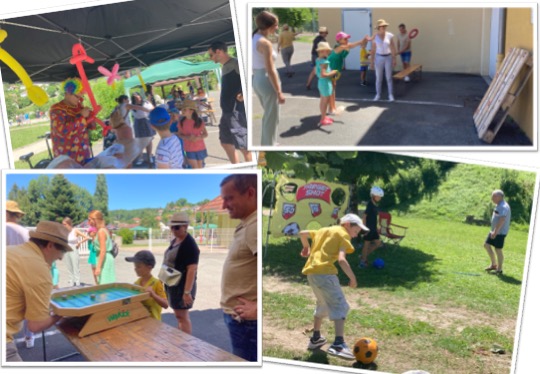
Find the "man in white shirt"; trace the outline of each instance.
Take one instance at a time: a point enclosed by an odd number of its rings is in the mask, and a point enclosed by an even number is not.
[[[17,202],[10,200],[6,201],[6,245],[17,245],[25,243],[29,240],[29,235],[28,230],[19,224],[19,222],[25,214],[19,207]]]

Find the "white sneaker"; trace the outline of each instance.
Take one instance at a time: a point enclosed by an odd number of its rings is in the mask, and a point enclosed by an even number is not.
[[[394,96],[393,95],[389,95],[389,99],[388,97],[389,102],[391,102],[395,101]]]
[[[404,79],[405,82],[410,82],[410,77],[409,76],[405,76]]]
[[[25,338],[25,340],[26,348],[29,349],[34,347],[34,341],[35,339],[33,334],[32,336],[28,337]]]
[[[339,115],[340,115],[344,112],[345,108],[344,106],[340,106],[336,108],[336,113],[334,114]]]
[[[323,346],[327,343],[327,339],[321,336],[322,337],[320,337],[314,341],[311,338],[309,341],[308,346],[308,350],[315,350]]]
[[[354,355],[345,343],[341,343],[343,344],[335,345],[331,345],[328,350],[328,354],[347,360],[355,360],[355,356]]]
[[[374,98],[373,101],[379,101],[380,99],[380,95],[377,94]]]

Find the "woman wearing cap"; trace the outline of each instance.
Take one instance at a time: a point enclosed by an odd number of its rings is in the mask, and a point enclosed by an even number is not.
[[[327,117],[327,111],[330,97],[332,94],[332,83],[331,78],[337,74],[337,70],[331,70],[328,57],[332,50],[331,46],[326,42],[320,42],[317,48],[319,55],[318,59],[316,61],[316,72],[318,79],[318,88],[320,95],[320,105],[321,117],[320,124],[324,126],[333,123],[333,120],[329,117]]]
[[[281,90],[281,83],[275,65],[276,54],[268,37],[274,34],[278,27],[278,18],[273,14],[267,11],[263,11],[257,15],[256,20],[257,28],[253,34],[252,42],[253,54],[253,88],[259,99],[263,108],[264,112],[262,120],[262,130],[261,145],[275,145],[277,136],[277,127],[279,120],[279,104],[285,103],[285,99]]]
[[[66,266],[68,270],[69,276],[68,285],[69,287],[81,285],[80,284],[79,253],[78,250],[81,244],[87,241],[91,238],[73,226],[73,223],[70,217],[65,217],[62,222],[62,225],[67,228],[70,232],[68,239],[69,244],[73,250],[66,254],[65,258]],[[82,237],[82,241],[78,240]]]
[[[340,74],[344,67],[344,63],[345,59],[349,53],[350,49],[357,47],[369,40],[369,36],[365,36],[362,40],[356,42],[350,43],[349,40],[351,36],[342,31],[341,31],[336,34],[336,40],[337,44],[328,58],[331,70],[337,70],[337,73],[332,80],[333,84],[333,91],[330,97],[330,115],[339,114],[339,112],[336,106],[336,87]]]
[[[313,40],[311,54],[311,65],[313,68],[308,78],[306,85],[306,89],[309,90],[311,89],[311,83],[313,79],[316,75],[316,71],[315,67],[316,65],[316,61],[318,57],[317,47],[320,42],[326,42],[326,37],[328,34],[327,27],[321,26],[319,29],[319,35]]]
[[[106,226],[103,215],[100,211],[94,210],[89,213],[88,219],[89,225],[97,228],[97,240],[94,240],[95,249],[98,256],[97,262],[94,274],[97,279],[98,284],[114,283],[116,280],[114,258],[112,254],[113,242],[109,231]]]
[[[149,113],[154,107],[151,102],[147,100],[143,100],[142,96],[138,93],[134,93],[131,97],[132,105],[141,106],[147,109],[145,111],[141,110],[134,109],[133,114],[135,119],[133,128],[136,138],[151,137],[155,136],[155,131],[151,127],[149,121]],[[150,165],[152,160],[151,156],[152,154],[152,142],[151,140],[146,148],[146,155],[148,164]]]
[[[363,223],[369,228],[369,232],[364,235],[365,244],[362,249],[359,266],[361,268],[365,268],[369,266],[368,262],[368,258],[371,253],[382,245],[379,234],[377,229],[379,212],[378,205],[384,195],[383,189],[377,186],[373,186],[370,191],[370,200],[362,217]]]
[[[165,285],[169,306],[173,309],[178,322],[178,328],[184,332],[190,334],[192,333],[192,325],[189,315],[189,311],[193,306],[197,291],[196,278],[200,252],[195,240],[187,231],[189,226],[189,216],[184,212],[173,214],[170,220],[169,225],[171,232],[174,237],[164,254],[164,265],[175,269],[182,273],[180,281],[178,285],[172,287]]]
[[[197,107],[197,102],[192,100],[184,100],[182,107],[182,112],[183,116],[179,123],[178,132],[178,136],[183,140],[183,144],[187,160],[192,169],[204,168],[204,161],[207,156],[207,151],[204,140],[208,135],[204,121],[198,116]]]
[[[91,146],[88,131],[95,128],[95,123],[89,119],[91,113],[90,109],[82,105],[83,100],[82,93],[83,89],[82,82],[77,78],[69,78],[62,83],[61,89],[64,93],[64,99],[56,104],[52,105],[49,112],[51,128],[51,138],[53,149],[53,156],[57,157],[61,155],[66,155],[79,164],[84,165],[91,157]]]
[[[385,20],[381,19],[377,21],[376,33],[372,41],[371,62],[371,69],[375,68],[376,78],[376,95],[374,99],[376,101],[380,100],[383,78],[385,75],[388,88],[388,101],[394,101],[393,92],[392,70],[396,63],[396,49],[393,38],[393,34],[386,31],[388,24]]]
[[[291,68],[291,62],[292,56],[294,52],[294,47],[293,42],[298,34],[293,32],[289,30],[289,26],[285,23],[282,28],[282,32],[279,34],[278,41],[278,53],[282,52],[281,53],[283,61],[285,65],[286,74],[289,78],[293,76],[294,72]]]

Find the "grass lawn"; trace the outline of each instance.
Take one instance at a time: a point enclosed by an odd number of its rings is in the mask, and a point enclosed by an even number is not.
[[[384,269],[358,269],[359,249],[347,258],[358,279],[358,289],[347,288],[348,277],[339,269],[340,281],[351,308],[346,323],[345,338],[350,347],[363,336],[374,338],[380,347],[375,367],[381,371],[398,373],[414,369],[422,369],[432,373],[508,373],[510,370],[524,268],[528,233],[511,229],[505,244],[504,276],[489,275],[482,270],[490,263],[482,245],[490,228],[466,225],[460,222],[437,219],[426,219],[404,216],[395,218],[395,223],[409,227],[406,237],[399,246],[387,244],[370,255],[371,262],[378,257],[385,261]],[[304,332],[312,327],[315,299],[305,277],[300,272],[306,260],[299,256],[301,245],[298,239],[272,238],[263,261],[263,355],[272,357],[313,362],[323,362],[351,368],[352,362],[337,359],[322,352],[310,352],[306,350],[309,334]],[[333,323],[325,319],[321,333],[331,342],[334,336]],[[490,350],[495,344],[504,348],[505,354],[494,354]]]
[[[13,150],[38,141],[45,141],[42,139],[37,138],[47,132],[50,131],[50,125],[48,121],[43,123],[33,125],[17,127],[10,127],[10,134],[12,146]]]
[[[40,161],[45,159],[49,159],[49,155],[47,150],[43,152],[33,155],[30,160],[34,166]],[[28,163],[24,161],[19,160],[15,160],[15,169],[30,169],[30,167]]]

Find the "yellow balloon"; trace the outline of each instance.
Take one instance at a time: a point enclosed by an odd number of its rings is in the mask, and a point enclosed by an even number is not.
[[[35,86],[26,71],[19,62],[12,57],[7,51],[0,47],[0,58],[18,77],[26,88],[28,92],[28,96],[31,101],[36,105],[41,106],[48,102],[48,95],[44,90],[37,86]],[[0,43],[7,37],[7,32],[4,30],[0,30]]]
[[[41,87],[34,85],[28,88],[27,86],[28,93],[29,98],[35,105],[40,106],[44,105],[48,102],[49,98],[47,94]]]

